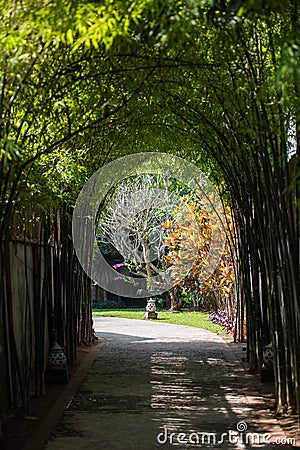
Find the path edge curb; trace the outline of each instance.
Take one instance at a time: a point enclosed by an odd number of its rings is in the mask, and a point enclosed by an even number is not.
[[[105,339],[98,340],[83,360],[73,376],[63,390],[49,410],[39,423],[38,425],[24,445],[20,450],[42,450],[44,447],[51,433],[61,418],[65,410],[76,393],[91,365],[97,357],[103,346],[107,343]]]

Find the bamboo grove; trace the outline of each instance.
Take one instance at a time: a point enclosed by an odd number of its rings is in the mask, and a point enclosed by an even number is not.
[[[0,174],[1,240],[0,280],[1,284],[0,378],[1,418],[12,408],[21,407],[28,413],[32,391],[40,395],[45,389],[44,376],[49,345],[56,340],[66,349],[69,364],[75,360],[77,343],[92,340],[91,283],[80,268],[74,253],[71,236],[71,220],[73,207],[80,189],[91,174],[106,163],[122,155],[142,151],[158,151],[174,153],[196,163],[215,182],[226,206],[231,208],[235,223],[234,245],[237,307],[237,339],[243,339],[243,326],[247,328],[247,350],[251,371],[261,371],[263,346],[273,343],[277,414],[293,412],[300,408],[299,223],[299,137],[300,130],[299,12],[294,2],[265,1],[263,6],[254,6],[252,1],[142,1],[88,2],[63,2],[56,4],[26,0],[22,2],[1,2],[3,29],[1,48],[0,142],[1,148]],[[18,274],[12,265],[15,255],[24,262]],[[22,306],[23,321],[15,311]]]

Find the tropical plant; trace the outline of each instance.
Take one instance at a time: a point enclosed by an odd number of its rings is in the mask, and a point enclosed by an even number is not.
[[[224,305],[231,316],[233,316],[235,311],[233,298],[234,270],[233,263],[230,258],[230,251],[224,252],[223,247],[219,250],[221,261],[212,260],[218,267],[211,266],[211,262],[209,254],[212,249],[212,239],[215,235],[215,224],[213,220],[213,215],[209,214],[207,210],[200,201],[193,197],[184,197],[178,207],[173,220],[166,222],[163,226],[169,230],[169,232],[166,242],[168,252],[166,258],[170,267],[170,272],[176,283],[177,287],[172,291],[172,308],[177,309],[176,303],[179,303],[180,290],[178,286],[184,287],[185,291],[194,299],[208,297],[208,294],[214,293],[215,295],[219,292],[221,300],[205,302],[207,309],[217,309]],[[231,297],[231,302],[227,301]],[[229,309],[229,303],[232,303]],[[174,294],[176,291],[177,297]]]

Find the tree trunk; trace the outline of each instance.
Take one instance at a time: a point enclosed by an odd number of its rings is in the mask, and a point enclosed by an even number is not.
[[[183,304],[180,301],[180,287],[177,285],[176,285],[169,291],[171,303],[170,311],[180,311],[181,308]]]

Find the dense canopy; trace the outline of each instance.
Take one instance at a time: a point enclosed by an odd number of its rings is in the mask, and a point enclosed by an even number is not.
[[[272,341],[278,414],[300,407],[299,225],[300,47],[298,2],[239,0],[140,0],[88,1],[0,0],[2,21],[0,47],[0,231],[2,240],[0,269],[1,301],[0,362],[3,372],[0,376],[8,393],[2,395],[2,415],[10,405],[19,405],[28,410],[31,388],[30,376],[34,373],[36,393],[43,393],[47,343],[59,342],[66,350],[69,361],[74,360],[76,343],[92,338],[90,280],[82,273],[73,251],[71,236],[71,215],[79,191],[94,171],[120,156],[137,152],[165,152],[178,155],[198,165],[217,186],[225,206],[230,208],[235,225],[232,247],[235,261],[237,312],[237,339],[242,339],[246,323],[248,354],[251,370],[261,370],[263,347]],[[25,270],[24,292],[18,288],[12,264],[14,251],[22,258],[33,277]],[[17,312],[19,304],[24,314],[21,320]],[[28,250],[25,243],[32,243],[32,250]],[[26,349],[20,342],[29,342]]]

